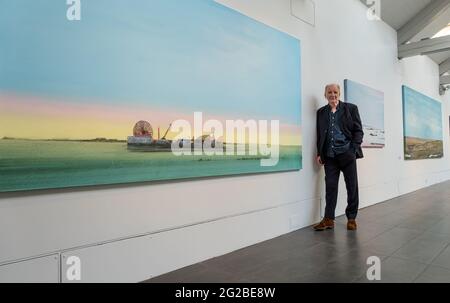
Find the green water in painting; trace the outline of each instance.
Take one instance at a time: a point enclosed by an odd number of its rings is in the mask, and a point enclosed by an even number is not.
[[[236,175],[241,174],[296,170],[301,169],[302,157],[301,146],[280,146],[280,158],[278,164],[272,167],[262,167],[259,157],[251,156],[185,156],[177,157],[169,152],[137,152],[128,150],[126,143],[54,141],[0,140],[0,192],[8,192],[26,190],[58,188],[126,183],[214,176]]]

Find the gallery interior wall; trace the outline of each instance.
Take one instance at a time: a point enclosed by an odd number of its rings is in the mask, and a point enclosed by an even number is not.
[[[369,21],[366,17],[366,9],[359,0],[332,1],[316,0],[315,28],[290,15],[290,0],[222,0],[220,2],[266,24],[301,39],[302,49],[302,118],[303,170],[293,172],[121,186],[96,187],[83,189],[47,191],[12,194],[1,194],[0,199],[0,281],[66,281],[65,272],[67,257],[76,255],[82,260],[82,282],[136,282],[244,247],[309,225],[320,219],[324,187],[322,170],[315,165],[315,113],[319,107],[326,104],[323,94],[324,85],[331,82],[343,83],[344,79],[354,80],[385,93],[385,116],[386,148],[365,150],[365,159],[358,161],[361,208],[450,179],[448,119],[450,96],[440,97],[438,90],[438,65],[424,55],[398,61],[396,32],[383,22]],[[401,85],[406,85],[443,103],[444,158],[432,160],[403,161],[402,97]],[[345,207],[345,185],[341,182],[338,212],[342,214]]]

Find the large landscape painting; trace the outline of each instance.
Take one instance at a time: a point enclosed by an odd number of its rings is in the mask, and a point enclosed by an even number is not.
[[[165,180],[299,170],[302,166],[301,117],[300,40],[212,1],[198,0],[113,0],[82,1],[80,21],[69,21],[66,13],[68,6],[65,1],[43,0],[0,1],[0,192]],[[246,126],[245,137],[222,134],[218,129],[218,122],[225,128],[229,121]],[[214,148],[227,149],[241,148],[241,153],[205,154],[202,145],[207,142]],[[173,152],[174,145],[196,151],[179,156]],[[184,138],[180,138],[180,128],[175,126],[178,120],[193,128],[184,131]],[[257,136],[249,135],[250,129],[259,131]],[[261,148],[261,141],[267,142],[266,148]],[[249,153],[256,146],[257,153]],[[208,125],[209,120],[216,122]]]
[[[429,97],[406,86],[403,86],[403,103],[404,125],[404,155],[406,160],[430,159],[443,157],[443,135],[442,114],[441,103]]]

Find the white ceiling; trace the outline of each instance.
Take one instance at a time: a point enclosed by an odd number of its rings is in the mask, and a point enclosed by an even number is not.
[[[396,30],[398,30],[416,15],[433,0],[381,0],[381,18],[388,24]]]
[[[443,62],[447,59],[450,58],[450,51],[447,51],[439,53],[428,55],[428,56],[437,63],[439,64]]]
[[[434,0],[381,0],[381,19],[397,31],[415,16],[423,9]],[[450,9],[446,9],[448,10],[442,14],[411,40],[413,42],[419,41],[425,38],[431,38],[450,23]],[[438,65],[450,57],[450,51],[443,52],[429,55]]]

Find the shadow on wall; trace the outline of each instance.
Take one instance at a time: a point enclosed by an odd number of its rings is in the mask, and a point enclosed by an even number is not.
[[[314,146],[311,161],[313,161],[313,169],[316,180],[315,185],[314,192],[314,196],[318,198],[317,203],[314,208],[314,214],[316,214],[315,221],[319,221],[322,216],[323,210],[321,201],[323,200],[324,192],[324,172],[323,167],[318,165],[316,162],[316,153],[317,155],[316,146],[316,133],[314,132],[313,140],[309,143]],[[323,100],[313,97],[310,102],[316,106],[312,107],[316,110],[310,113],[311,117],[316,117],[316,111],[324,105]]]

